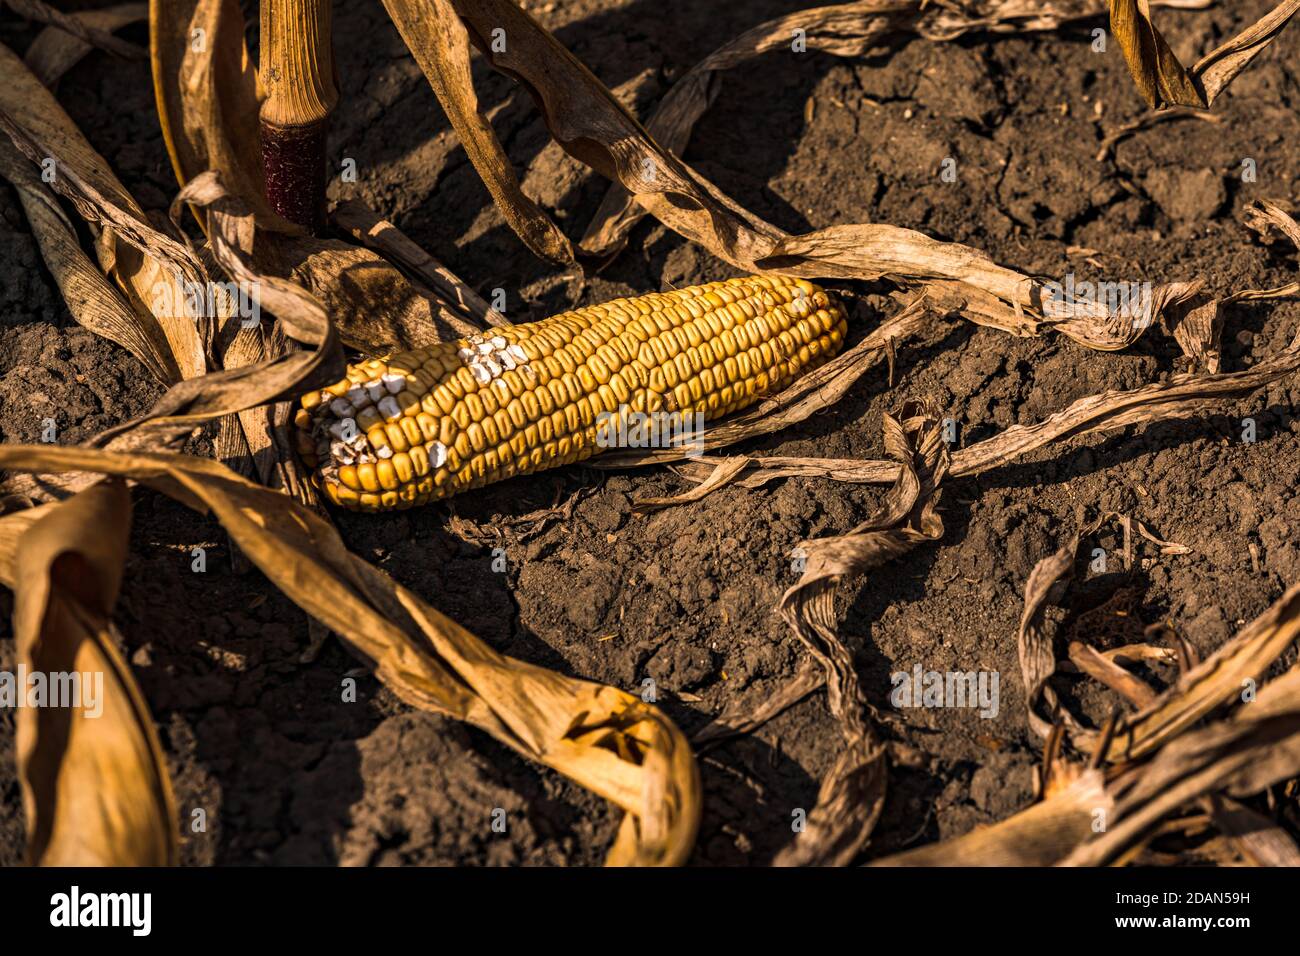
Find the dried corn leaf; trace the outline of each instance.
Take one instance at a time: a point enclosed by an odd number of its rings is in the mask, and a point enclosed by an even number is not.
[[[128,544],[131,511],[129,494],[123,481],[102,481],[66,502],[0,519],[3,583],[14,590],[14,629],[20,665],[31,674],[44,674],[51,690],[59,674],[80,680],[80,699],[75,706],[24,706],[17,711],[17,759],[27,825],[29,862],[39,865],[175,865],[178,845],[177,813],[164,758],[150,715],[118,646],[121,640],[111,620]]]
[[[1223,790],[1234,796],[1252,795],[1278,782],[1300,775],[1300,670],[1293,670],[1262,688],[1256,700],[1239,708],[1233,718],[1188,731],[1164,744],[1152,759],[1117,786],[1116,805],[1104,832],[1066,857],[1062,865],[1093,866],[1109,863],[1147,834],[1159,821],[1192,800]]]
[[[1201,59],[1190,70],[1183,66],[1153,23],[1148,0],[1110,0],[1111,30],[1122,49],[1135,83],[1147,104],[1155,109],[1179,106],[1208,109],[1222,90],[1270,44],[1300,8],[1300,0],[1285,0],[1254,24]]]
[[[82,326],[124,347],[136,357],[160,384],[169,385],[179,380],[181,376],[167,339],[156,322],[138,315],[83,251],[73,226],[59,207],[55,196],[43,182],[30,162],[6,140],[0,142],[0,175],[14,186],[43,258],[56,282],[73,317]]]
[[[183,187],[190,179],[207,170],[218,170],[233,191],[250,205],[265,228],[292,229],[265,204],[261,162],[256,71],[244,41],[244,23],[238,0],[149,0],[150,56],[159,122],[178,183]]]
[[[932,844],[874,861],[870,866],[981,866],[1048,866],[1057,863],[1091,836],[1099,815],[1110,812],[1112,801],[1100,770],[1083,771],[1075,780],[1046,799],[1004,820],[953,839]]]
[[[1220,707],[1241,699],[1243,694],[1263,678],[1268,669],[1295,641],[1300,632],[1300,586],[1298,582],[1264,613],[1251,622],[1212,655],[1179,678],[1177,683],[1152,704],[1127,719],[1111,741],[1105,757],[1110,761],[1131,760],[1150,753],[1181,734]]]
[[[73,203],[84,219],[104,226],[96,246],[103,271],[116,280],[144,327],[150,323],[150,314],[168,341],[176,366],[184,378],[206,371],[204,328],[186,309],[193,290],[206,288],[206,277],[186,248],[154,228],[99,154],[93,149],[55,99],[18,58],[0,44],[0,70],[8,81],[0,86],[0,130],[8,134],[20,152],[37,165],[54,170],[53,189]]]
[[[217,462],[175,454],[119,453],[76,447],[0,445],[0,467],[29,471],[99,472],[133,479],[200,511],[211,509],[241,550],[284,593],[375,665],[377,676],[405,702],[471,723],[529,758],[550,766],[628,811],[608,858],[608,863],[669,865],[684,862],[693,844],[701,809],[698,773],[687,742],[675,726],[656,709],[615,688],[565,676],[500,654],[375,568],[347,551],[331,524],[297,502],[242,479]]]
[[[95,47],[91,42],[65,30],[58,26],[48,26],[40,33],[28,48],[24,58],[28,66],[44,85],[52,88],[61,77]],[[148,10],[146,3],[126,3],[101,9],[81,11],[70,14],[68,18],[88,29],[108,34],[146,18]]]
[[[1075,729],[1079,726],[1069,711],[1061,707],[1055,692],[1048,682],[1056,671],[1057,661],[1053,646],[1053,631],[1047,627],[1046,611],[1049,604],[1059,602],[1073,570],[1082,539],[1098,527],[1095,523],[1076,534],[1071,541],[1035,565],[1026,582],[1024,607],[1018,629],[1018,658],[1021,666],[1028,724],[1038,736],[1048,738],[1054,724],[1060,721]],[[1039,701],[1046,701],[1049,716],[1042,716]]]
[[[954,476],[977,474],[998,466],[1051,442],[1094,432],[1166,419],[1187,417],[1205,411],[1226,400],[1242,398],[1262,387],[1294,373],[1300,366],[1300,335],[1286,347],[1247,370],[1213,375],[1183,374],[1129,391],[1109,391],[1077,401],[1039,423],[1011,427],[994,437],[968,447],[954,454],[951,471]]]
[[[936,510],[939,489],[949,461],[937,422],[919,406],[904,405],[898,417],[884,416],[884,447],[900,464],[900,474],[876,514],[847,534],[802,542],[799,546],[806,556],[805,569],[798,582],[785,593],[777,608],[826,674],[829,710],[839,723],[846,745],[820,787],[817,804],[809,814],[804,831],[776,857],[777,865],[847,865],[864,846],[882,810],[887,782],[886,748],[865,716],[866,705],[851,653],[838,636],[835,596],[843,578],[864,574],[943,534],[943,523]]]
[[[538,256],[558,264],[575,265],[576,261],[574,247],[548,215],[524,194],[498,138],[479,108],[471,80],[469,39],[449,0],[384,0],[384,5],[434,91],[470,159],[509,225]],[[515,44],[517,35],[506,20],[497,19],[493,25],[507,29],[508,45]],[[512,3],[509,11],[526,17]]]

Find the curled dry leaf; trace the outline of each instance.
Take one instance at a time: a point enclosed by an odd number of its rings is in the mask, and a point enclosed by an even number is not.
[[[1300,8],[1300,0],[1285,0],[1258,21],[1204,57],[1189,70],[1182,64],[1153,24],[1148,0],[1109,0],[1111,30],[1120,45],[1139,91],[1149,106],[1156,109],[1178,106],[1208,109],[1222,90],[1270,44]]]
[[[865,716],[867,704],[859,684],[852,654],[839,638],[834,599],[843,578],[864,574],[943,534],[943,525],[936,509],[939,486],[947,472],[948,456],[937,421],[922,407],[905,404],[898,417],[884,416],[885,448],[900,464],[900,474],[877,513],[847,534],[802,542],[806,565],[798,582],[783,597],[777,608],[826,674],[829,709],[840,725],[846,745],[820,787],[817,803],[809,814],[804,831],[776,858],[777,865],[847,865],[866,843],[883,807],[887,780],[886,748]]]
[[[1095,769],[1082,772],[1077,778],[1042,801],[993,825],[976,829],[966,835],[893,855],[873,862],[871,866],[1050,866],[1062,860],[1092,834],[1098,813],[1108,813],[1112,804],[1102,773]]]
[[[122,577],[131,520],[130,496],[122,480],[102,481],[65,502],[0,518],[0,580],[14,591],[14,630],[20,667],[30,674],[71,675],[63,686],[81,697],[74,706],[22,706],[17,711],[17,759],[27,825],[29,862],[38,865],[158,866],[176,864],[178,843],[177,812],[164,757],[149,711],[118,648],[121,638],[111,620]]]
[[[1025,586],[1025,602],[1018,630],[1018,656],[1021,667],[1028,723],[1037,735],[1046,738],[1051,734],[1053,724],[1060,721],[1075,729],[1079,726],[1069,711],[1061,707],[1054,690],[1047,682],[1056,671],[1057,660],[1053,645],[1054,632],[1046,626],[1046,611],[1049,605],[1060,600],[1067,581],[1072,575],[1079,548],[1083,538],[1098,527],[1096,523],[1081,531],[1052,555],[1038,562],[1031,572]],[[1048,717],[1042,716],[1039,700],[1047,703]]]
[[[142,320],[82,249],[73,226],[58,205],[55,195],[42,181],[34,166],[7,141],[0,141],[0,175],[14,186],[42,255],[74,319],[84,327],[122,346],[134,355],[160,384],[169,385],[179,380],[181,375],[168,342],[158,324],[150,319]]]
[[[540,257],[559,264],[576,265],[575,251],[569,240],[545,212],[524,194],[502,145],[479,108],[471,80],[469,38],[449,0],[384,0],[384,5],[407,46],[427,78],[477,172],[512,229]],[[496,25],[505,29],[513,44],[516,35],[506,21],[497,21]]]
[[[616,688],[565,676],[499,653],[365,561],[348,552],[334,528],[318,514],[295,501],[239,477],[217,462],[177,454],[123,453],[76,447],[0,445],[0,468],[44,472],[72,471],[111,474],[144,484],[198,511],[211,510],[244,554],[295,603],[333,631],[374,666],[378,677],[406,703],[472,723],[525,756],[555,769],[624,809],[628,814],[607,859],[618,864],[670,865],[684,862],[693,844],[701,809],[698,771],[685,737],[657,709]]]
[[[194,290],[206,288],[206,277],[192,255],[180,243],[158,231],[50,93],[12,52],[0,44],[0,69],[7,81],[0,85],[0,129],[31,162],[54,172],[52,188],[70,201],[87,221],[104,227],[95,246],[102,268],[120,286],[142,326],[156,325],[168,342],[174,363],[184,378],[205,372],[205,325],[186,311]],[[146,328],[141,336],[153,341],[154,333]]]

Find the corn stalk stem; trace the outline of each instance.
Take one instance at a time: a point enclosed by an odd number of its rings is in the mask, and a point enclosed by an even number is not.
[[[268,203],[284,218],[314,231],[320,227],[324,214],[325,150],[330,115],[338,101],[332,54],[332,12],[330,0],[262,0],[260,6],[261,56],[258,76],[265,97],[260,110],[261,151]]]

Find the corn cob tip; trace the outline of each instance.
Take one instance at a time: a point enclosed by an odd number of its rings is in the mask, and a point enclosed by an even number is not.
[[[585,307],[543,320],[350,365],[346,379],[304,397],[295,419],[298,450],[328,500],[350,510],[379,511],[415,506],[505,478],[584,460],[602,449],[602,421],[638,413],[692,413],[712,420],[745,408],[837,354],[847,332],[844,311],[824,290],[805,280],[773,276],[753,276]]]

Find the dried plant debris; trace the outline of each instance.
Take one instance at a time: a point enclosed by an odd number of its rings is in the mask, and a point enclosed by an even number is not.
[[[238,0],[154,0],[65,15],[36,0],[7,0],[18,14],[48,25],[21,59],[0,46],[0,175],[12,184],[49,271],[77,323],[128,350],[167,391],[151,409],[74,446],[0,445],[7,510],[0,518],[0,581],[12,589],[18,661],[34,670],[101,675],[79,708],[102,708],[102,721],[78,721],[78,710],[30,708],[18,712],[18,771],[32,864],[170,865],[179,859],[178,813],[158,732],[119,648],[113,612],[128,560],[134,484],[217,518],[239,554],[312,618],[310,662],[330,630],[405,704],[471,724],[528,759],[560,772],[625,812],[605,859],[609,864],[678,865],[691,858],[704,792],[692,750],[752,732],[821,688],[840,736],[804,828],[774,856],[776,865],[846,865],[863,860],[887,801],[890,767],[930,768],[935,758],[888,737],[862,688],[851,642],[839,633],[841,585],[889,573],[889,564],[944,536],[940,490],[954,479],[987,473],[1048,446],[1095,433],[1201,414],[1285,380],[1300,367],[1300,337],[1245,367],[1225,372],[1224,331],[1233,306],[1298,297],[1300,284],[1214,293],[1209,274],[1155,286],[1138,302],[1062,302],[1053,282],[1000,264],[981,250],[889,223],[846,223],[793,236],[743,208],[681,158],[728,72],[797,42],[841,58],[892,52],[910,36],[938,43],[973,34],[1042,32],[1106,13],[1141,95],[1155,112],[1116,127],[1103,141],[1100,160],[1127,134],[1188,116],[1227,126],[1203,111],[1290,24],[1300,0],[1286,1],[1187,69],[1153,24],[1152,8],[1204,9],[1209,0],[868,0],[796,11],[748,29],[678,77],[642,126],[624,103],[645,73],[611,91],[526,11],[508,0],[383,0],[501,216],[532,253],[574,274],[604,269],[646,214],[736,270],[829,280],[893,298],[892,315],[861,308],[852,348],[743,412],[711,423],[703,442],[709,453],[810,420],[844,398],[871,369],[919,353],[955,318],[1024,338],[1058,333],[1096,352],[1118,352],[1166,331],[1182,353],[1179,375],[1078,398],[1046,417],[957,449],[931,406],[904,396],[883,419],[885,459],[688,454],[682,448],[612,450],[592,462],[604,470],[666,464],[695,485],[683,493],[630,499],[639,514],[701,502],[717,490],[804,476],[889,486],[874,514],[845,533],[800,542],[801,575],[775,608],[805,651],[793,676],[723,700],[690,741],[651,703],[614,687],[504,655],[352,551],[324,513],[289,439],[291,403],[343,378],[349,348],[376,357],[511,325],[448,265],[357,198],[338,203],[321,237],[275,213],[276,157],[264,155],[267,95],[287,93],[269,58],[259,79]],[[1296,840],[1257,796],[1300,775],[1300,678],[1294,668],[1270,680],[1300,638],[1300,581],[1203,660],[1171,619],[1103,647],[1085,618],[1063,640],[1048,609],[1063,600],[1085,544],[1109,521],[1121,529],[1123,566],[1194,553],[1200,542],[1166,541],[1133,514],[1106,513],[1085,522],[1029,572],[1016,637],[1028,728],[1045,743],[1034,803],[986,828],[875,861],[877,865],[1099,865],[1137,862],[1300,863]],[[72,66],[96,49],[139,60],[146,53],[112,33],[147,16],[158,119],[180,190],[167,215],[143,210],[50,92]],[[559,149],[612,183],[579,242],[525,191],[472,82],[475,54],[527,92]],[[450,534],[477,547],[541,538],[549,523],[574,521],[578,495],[550,507],[491,522],[450,515]],[[1300,230],[1284,201],[1251,200],[1244,223],[1262,241],[1300,246]],[[1060,688],[1063,670],[1115,700],[1108,719],[1089,727]],[[176,452],[198,427],[215,424],[214,461]],[[1183,856],[1168,853],[1168,835],[1213,837]],[[328,100],[334,66],[319,48],[315,62]],[[289,217],[316,230],[319,208]],[[313,6],[328,33],[329,4]],[[78,215],[93,238],[83,250]]]
[[[740,67],[767,53],[790,50],[795,37],[802,44],[801,48],[843,57],[858,57],[883,47],[892,34],[917,34],[934,42],[951,41],[978,29],[999,32],[1051,31],[1074,21],[1104,14],[1105,0],[1027,3],[1016,0],[983,0],[977,3],[947,4],[926,3],[919,0],[861,0],[857,2],[799,10],[760,24],[720,47],[693,67],[663,96],[644,125],[657,142],[677,156],[684,153],[694,127],[716,99],[722,72]],[[611,256],[623,247],[633,226],[645,215],[622,185],[612,185],[582,240],[581,247],[592,255]],[[1209,0],[1196,3],[1154,4],[1196,8],[1207,5]]]
[[[777,865],[847,865],[864,846],[883,808],[887,779],[886,750],[876,730],[868,723],[866,701],[859,685],[853,657],[838,635],[835,595],[842,579],[868,573],[922,544],[939,539],[944,527],[936,509],[939,487],[947,471],[948,457],[938,423],[926,409],[908,404],[895,417],[885,416],[885,448],[899,464],[900,473],[877,513],[845,535],[805,541],[798,546],[805,563],[800,580],[781,597],[780,612],[826,674],[828,706],[846,740],[842,752],[822,782],[817,801],[801,834],[776,858]]]
[[[116,479],[99,483],[64,502],[2,518],[0,577],[15,593],[14,626],[20,669],[47,676],[47,682],[20,689],[27,698],[17,710],[17,753],[27,827],[29,862],[35,865],[160,866],[176,863],[179,838],[177,810],[157,730],[119,648],[120,638],[111,617],[121,582],[131,520],[130,496],[124,482]],[[67,701],[32,700],[32,694],[53,694],[68,691]]]
[[[655,218],[720,258],[743,270],[815,278],[886,280],[928,296],[933,304],[962,312],[973,321],[1028,336],[1050,325],[1086,344],[1114,339],[1106,330],[1114,315],[1046,317],[1050,292],[1041,282],[999,265],[979,250],[958,244],[941,242],[916,231],[885,224],[840,225],[794,237],[744,210],[653,138],[588,70],[522,9],[504,0],[469,4],[440,0],[388,0],[386,7],[445,103],[454,79],[456,107],[447,112],[463,141],[478,143],[484,155],[475,160],[505,218],[540,256],[575,265],[577,257],[546,215],[518,192],[518,186],[481,114],[475,108],[467,70],[448,66],[449,51],[462,49],[457,30],[463,29],[494,68],[518,81],[534,99],[556,142],[572,156],[623,187]],[[509,43],[492,44],[493,31],[504,31]],[[450,3],[464,27],[447,20]]]
[[[144,484],[198,511],[212,511],[247,557],[293,601],[339,635],[401,699],[411,705],[471,723],[527,757],[550,766],[624,809],[627,814],[607,858],[614,865],[670,865],[684,862],[692,846],[700,812],[700,786],[694,759],[682,734],[657,709],[618,689],[559,674],[500,654],[377,569],[349,552],[332,526],[313,511],[284,496],[244,480],[217,462],[178,454],[124,453],[81,448],[0,445],[0,468],[44,472],[100,472]],[[69,536],[97,527],[93,521],[79,521],[54,527],[46,547],[67,546]],[[21,556],[28,535],[41,528],[22,514],[0,519],[0,525],[22,519],[25,532],[0,538]],[[103,556],[115,584],[120,580],[122,553]],[[125,543],[126,508],[116,509]]]
[[[1206,55],[1189,69],[1180,62],[1154,24],[1148,0],[1110,0],[1111,29],[1122,49],[1139,92],[1150,107],[1157,109],[1175,106],[1209,108],[1218,96],[1281,32],[1300,8],[1300,0],[1285,0],[1257,22]]]
[[[170,346],[171,357],[158,353],[146,364],[163,370],[173,364],[184,378],[206,371],[204,324],[187,311],[195,293],[208,287],[201,266],[181,243],[157,230],[97,152],[88,143],[53,96],[12,52],[0,45],[0,64],[8,81],[0,87],[0,131],[6,132],[16,148],[41,171],[49,171],[49,187],[71,201],[82,217],[103,227],[95,247],[101,267],[118,285],[135,312],[144,342],[156,342],[159,330]]]

